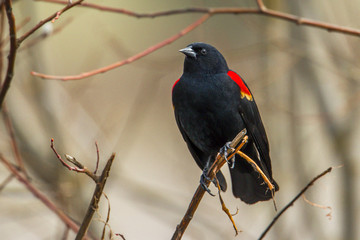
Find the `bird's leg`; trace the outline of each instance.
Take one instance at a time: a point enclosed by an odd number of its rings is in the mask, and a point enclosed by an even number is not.
[[[200,178],[200,183],[203,189],[208,192],[211,196],[216,196],[210,192],[212,191],[208,188],[208,187],[206,183],[206,180],[211,181],[211,180],[207,175],[208,170],[209,170],[208,166],[206,166],[205,168],[204,166],[203,172]]]
[[[235,165],[235,155],[232,156],[231,159],[228,159],[228,149],[232,149],[234,150],[230,145],[231,142],[227,142],[220,150],[220,154],[224,157],[226,161],[230,166],[231,169],[233,169]]]

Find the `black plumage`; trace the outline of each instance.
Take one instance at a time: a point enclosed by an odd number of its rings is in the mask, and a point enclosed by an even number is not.
[[[203,43],[194,43],[179,51],[186,55],[184,63],[183,76],[173,85],[172,98],[176,121],[182,135],[194,159],[201,169],[210,166],[221,147],[234,138],[243,128],[247,129],[249,141],[242,151],[253,159],[275,186],[275,190],[279,189],[278,185],[272,178],[272,174],[268,140],[255,100],[247,86],[240,76],[230,70],[222,54],[213,46]],[[234,167],[230,171],[234,196],[249,204],[271,199],[272,195],[260,175],[242,157],[236,156]],[[217,175],[222,191],[226,190],[226,181],[220,170]]]

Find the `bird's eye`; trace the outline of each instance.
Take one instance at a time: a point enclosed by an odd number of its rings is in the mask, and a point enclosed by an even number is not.
[[[206,49],[201,49],[201,51],[200,51],[202,55],[206,55],[207,53]]]

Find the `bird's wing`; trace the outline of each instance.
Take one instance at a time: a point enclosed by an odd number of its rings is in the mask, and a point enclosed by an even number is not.
[[[198,166],[202,169],[205,167],[206,162],[207,158],[203,152],[195,146],[187,135],[184,129],[179,115],[177,111],[175,111],[175,116],[176,122],[184,140],[187,144],[189,150],[191,154],[195,160]]]
[[[260,157],[259,162],[261,168],[267,172],[269,177],[272,176],[271,165],[269,151],[269,145],[266,133],[256,103],[252,94],[245,82],[241,78],[239,75],[232,71],[229,71],[228,75],[229,75],[231,79],[237,83],[240,88],[240,98],[239,111],[242,118],[245,124],[248,133],[251,137],[255,143],[256,148],[259,153]]]
[[[175,116],[176,122],[184,140],[185,141],[192,156],[195,160],[198,166],[203,170],[206,164],[209,159],[209,157],[193,144],[189,137],[187,135],[184,129],[179,115],[177,111],[175,111]],[[217,178],[221,187],[222,191],[226,191],[227,187],[227,184],[224,176],[220,170],[216,175]]]

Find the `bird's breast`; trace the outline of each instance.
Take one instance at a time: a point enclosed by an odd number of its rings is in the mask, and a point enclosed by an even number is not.
[[[173,99],[175,111],[177,111],[178,116],[184,130],[193,143],[201,150],[210,154],[217,152],[226,142],[231,140],[237,132],[241,130],[243,125],[237,106],[239,99],[239,93],[233,85],[232,81],[222,80],[211,78],[190,79],[190,78],[180,79],[173,91]]]

